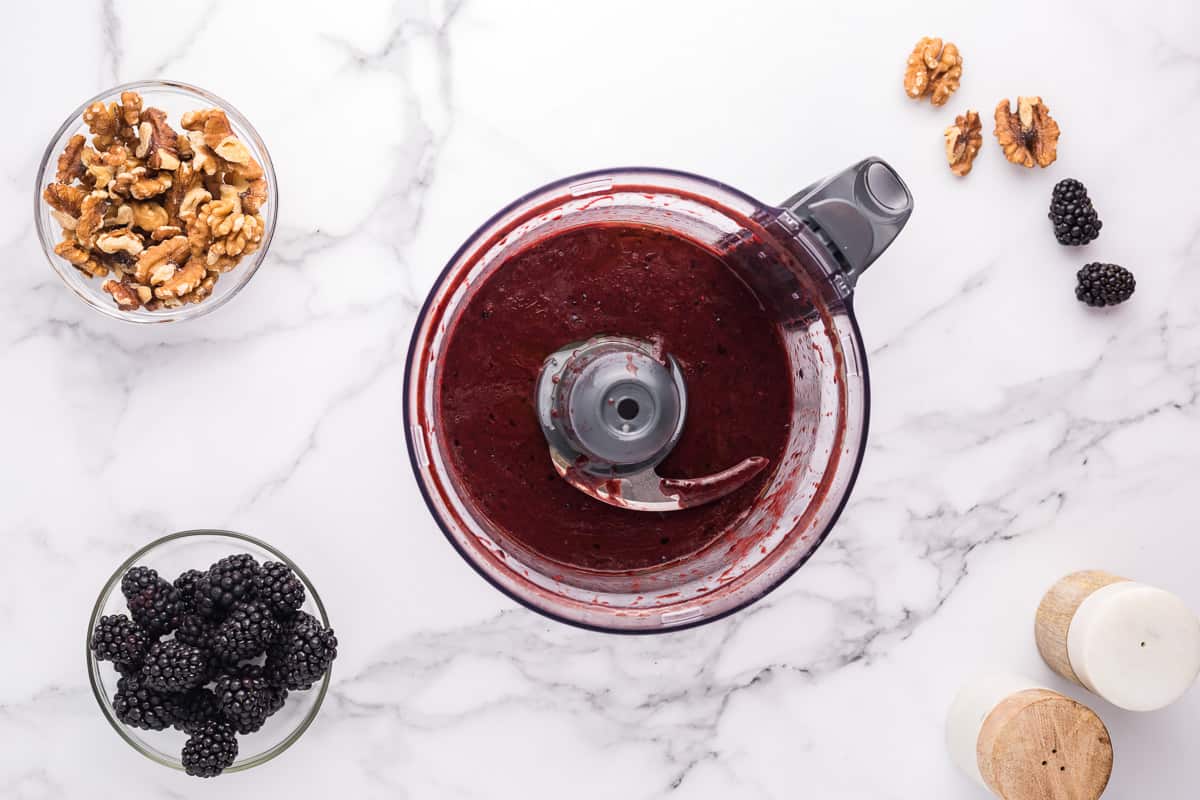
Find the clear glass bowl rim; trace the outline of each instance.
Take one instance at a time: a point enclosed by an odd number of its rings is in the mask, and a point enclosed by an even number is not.
[[[72,293],[90,307],[110,318],[133,324],[156,324],[195,319],[225,305],[249,282],[262,264],[273,240],[278,214],[278,190],[275,169],[267,147],[256,129],[238,109],[226,100],[197,86],[174,80],[155,79],[128,82],[107,89],[85,100],[67,117],[52,136],[43,153],[36,175],[33,203],[35,225],[43,252],[54,271]],[[50,166],[57,158],[57,145],[67,131],[79,125],[81,115],[92,103],[110,98],[125,91],[170,89],[192,94],[202,101],[226,111],[237,125],[247,133],[269,183],[263,239],[259,249],[247,263],[240,264],[235,268],[240,277],[232,289],[218,297],[211,297],[200,303],[189,304],[152,317],[136,317],[120,310],[113,304],[102,303],[98,297],[80,290],[70,279],[74,267],[53,253],[55,234],[47,229],[42,213],[42,191],[46,183]]]
[[[93,608],[87,631],[85,644],[89,681],[94,695],[106,719],[119,736],[142,755],[162,765],[183,772],[182,764],[178,760],[164,759],[156,752],[148,749],[116,718],[109,699],[101,684],[98,672],[99,663],[90,649],[91,636],[110,596],[119,585],[122,576],[143,557],[162,545],[181,539],[201,536],[220,537],[251,544],[268,552],[291,568],[301,580],[319,613],[322,624],[328,628],[330,624],[324,604],[307,575],[289,558],[273,546],[257,538],[237,532],[218,529],[194,529],[175,532],[159,538],[140,548],[123,562],[106,582]],[[325,674],[312,707],[301,721],[284,739],[262,754],[235,764],[226,769],[225,773],[243,771],[270,761],[285,751],[301,737],[313,722],[322,705],[331,681],[332,666]]]

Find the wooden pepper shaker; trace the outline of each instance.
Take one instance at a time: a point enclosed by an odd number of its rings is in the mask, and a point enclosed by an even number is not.
[[[1035,626],[1036,643],[1044,660],[1054,671],[1125,710],[1150,711],[1167,706],[1182,696],[1200,675],[1200,620],[1179,597],[1163,590],[1100,571],[1083,571],[1064,576],[1045,594],[1037,610]]]
[[[947,745],[958,768],[1002,800],[1097,800],[1106,788],[1113,766],[1113,751],[1107,728],[1095,713],[1081,704],[1018,675],[994,674],[979,677],[962,688],[949,711],[946,726]]]

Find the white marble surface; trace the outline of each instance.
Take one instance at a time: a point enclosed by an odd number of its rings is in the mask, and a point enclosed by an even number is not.
[[[278,761],[220,781],[223,798],[299,797],[972,798],[980,791],[953,770],[942,741],[942,717],[959,683],[982,668],[1023,672],[1095,705],[1111,729],[1118,759],[1108,797],[1184,800],[1200,785],[1200,689],[1163,713],[1126,714],[1063,684],[1037,660],[1031,618],[1041,591],[1065,571],[1096,566],[1166,588],[1200,608],[1200,510],[1200,212],[1195,203],[1200,121],[1200,12],[1193,2],[958,3],[453,2],[81,3],[44,1],[9,7],[0,39],[7,65],[0,92],[9,119],[0,156],[0,367],[5,441],[0,463],[0,796],[17,800],[71,797],[210,797],[216,788],[145,761],[108,730],[87,687],[82,650],[87,618],[100,583],[131,550],[168,530],[207,526],[235,528],[271,540],[307,568],[326,600],[342,644],[331,695],[315,726]],[[771,201],[870,152],[888,158],[911,184],[918,208],[901,240],[859,283],[858,312],[872,356],[874,403],[869,454],[847,514],[814,560],[768,600],[728,620],[678,635],[626,639],[571,630],[516,607],[480,580],[448,547],[419,500],[404,448],[400,413],[404,353],[416,309],[444,261],[480,221],[519,193],[562,175],[610,164],[664,164],[717,177]],[[194,82],[230,99],[254,121],[274,154],[283,196],[279,232],[263,269],[236,301],[205,319],[167,328],[135,328],[103,319],[69,294],[43,261],[29,216],[35,168],[47,138],[74,104],[114,82],[158,76]],[[941,132],[951,113],[906,101],[900,85],[906,52],[925,33],[953,38],[966,56],[965,82],[949,108],[991,110],[999,97],[1042,93],[1064,130],[1059,161],[1045,172],[1008,166],[990,135],[972,176],[956,180],[942,163]],[[1100,240],[1081,252],[1056,245],[1044,214],[1051,185],[1065,175],[1086,180],[1106,224]],[[1111,313],[1089,312],[1072,298],[1073,270],[1089,259],[1119,262],[1137,271],[1138,293]]]

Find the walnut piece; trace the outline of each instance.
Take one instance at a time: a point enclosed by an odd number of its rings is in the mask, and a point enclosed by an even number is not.
[[[76,230],[78,222],[77,218],[69,214],[63,212],[57,209],[52,208],[50,214],[59,223],[64,233],[73,232]]]
[[[228,162],[224,164],[226,171],[226,182],[233,184],[256,181],[262,178],[264,173],[262,168],[255,159],[251,158],[244,163]]]
[[[144,250],[138,257],[134,274],[135,280],[141,284],[150,284],[151,274],[163,265],[177,266],[188,260],[191,254],[187,238],[183,236],[176,236]]]
[[[959,88],[962,71],[963,60],[956,45],[952,43],[943,43],[942,39],[934,37],[922,37],[908,58],[904,84],[907,95],[915,100],[928,96],[934,106],[944,105],[952,94]]]
[[[169,224],[182,227],[183,221],[180,217],[180,209],[185,196],[200,184],[200,176],[195,172],[191,162],[185,161],[175,173],[172,185],[163,197],[163,204],[169,218]]]
[[[43,198],[52,208],[75,219],[79,218],[81,211],[82,201],[88,194],[83,188],[62,183],[53,183],[47,185],[43,192]]]
[[[96,245],[99,250],[109,254],[124,252],[132,256],[140,254],[144,249],[141,239],[128,229],[122,229],[117,231],[107,232],[96,236]]]
[[[159,173],[153,176],[146,174],[138,175],[129,188],[129,193],[133,198],[143,200],[155,197],[167,191],[172,186],[172,177],[166,173]]]
[[[132,128],[137,127],[141,118],[143,103],[141,96],[137,92],[127,91],[121,94],[121,118],[125,126]]]
[[[196,173],[202,173],[206,175],[215,175],[219,167],[216,155],[207,145],[201,132],[191,131],[187,135],[193,153],[192,168]]]
[[[151,285],[161,285],[172,279],[175,275],[178,267],[172,263],[162,263],[152,269],[148,277]]]
[[[95,191],[84,197],[81,203],[80,212],[74,233],[77,242],[88,249],[93,249],[95,245],[95,235],[103,228],[104,218],[107,213],[111,203],[104,191]]]
[[[139,144],[135,154],[139,159],[144,159],[146,166],[151,169],[172,171],[180,167],[180,161],[177,143],[178,135],[167,123],[165,113],[155,108],[148,108],[141,112],[141,122],[138,130]]]
[[[1006,157],[1011,162],[1031,169],[1035,164],[1044,168],[1053,163],[1057,156],[1057,144],[1061,131],[1040,97],[1032,96],[1019,96],[1017,113],[1013,114],[1010,101],[1004,98],[995,109],[995,135],[1003,149]]]
[[[261,177],[249,182],[246,189],[241,193],[242,203],[244,208],[248,213],[257,214],[267,199],[267,183],[265,179]]]
[[[205,187],[201,185],[194,186],[181,200],[178,211],[179,217],[183,220],[188,221],[195,218],[197,212],[200,207],[212,200],[212,196]]]
[[[982,127],[978,112],[974,110],[968,110],[965,115],[956,116],[955,124],[947,128],[944,133],[947,160],[953,173],[961,177],[967,175],[971,170],[973,162],[982,145]]]
[[[942,47],[942,40],[924,36],[918,43],[908,58],[904,84],[907,96],[915,100],[923,97],[929,92],[929,63],[938,63],[938,55]]]
[[[178,299],[187,295],[200,286],[207,274],[205,267],[199,260],[193,260],[176,270],[163,281],[151,281],[157,283],[161,283],[154,291],[155,298],[164,299]]]
[[[83,182],[94,189],[109,189],[111,183],[119,170],[124,169],[128,156],[128,151],[123,145],[115,144],[102,153],[90,147],[84,149],[81,155],[81,162],[86,172]]]
[[[134,202],[130,204],[132,215],[132,224],[144,231],[151,232],[169,223],[169,217],[162,205],[154,202]]]
[[[114,143],[119,126],[116,104],[105,104],[101,102],[94,102],[83,112],[82,119],[93,135],[93,145],[99,150],[105,150]]]
[[[935,106],[942,106],[959,87],[962,74],[962,68],[963,60],[955,44],[947,43],[944,49],[939,63],[934,69],[930,77],[931,93],[931,103]]]
[[[114,210],[110,209],[110,214],[106,215],[103,223],[105,227],[117,226],[124,227],[128,227],[134,223],[134,215],[132,207],[128,204],[121,204]]]
[[[198,255],[194,244],[201,236],[210,242],[207,252],[206,263],[209,268],[223,273],[237,264],[237,257],[255,252],[263,236],[263,222],[260,216],[244,213],[239,192],[235,187],[224,186],[220,199],[206,203],[198,209],[195,217],[189,225],[189,236],[193,242],[193,256]]]
[[[102,289],[111,295],[120,310],[131,311],[139,309],[142,303],[136,286],[125,281],[108,280],[103,284]]]
[[[194,303],[198,303],[210,296],[216,283],[219,278],[219,274],[210,270],[206,276],[192,292],[183,297],[187,302]]]
[[[69,184],[82,178],[85,172],[81,156],[87,139],[82,135],[73,135],[69,141],[63,153],[58,157],[56,179],[60,184]]]
[[[220,142],[214,150],[219,157],[228,162],[239,164],[246,164],[253,160],[249,150],[237,137],[229,136]]]
[[[173,130],[161,108],[145,107],[140,93],[125,91],[116,102],[93,102],[81,116],[92,136],[72,135],[57,163],[56,181],[46,186],[42,197],[65,234],[54,252],[90,277],[114,276],[101,286],[121,311],[169,309],[210,298],[219,276],[261,248],[266,226],[261,213],[271,194],[263,168],[235,133],[224,110],[201,109],[184,114],[180,122],[183,132]]]
[[[224,139],[234,135],[226,114],[221,109],[209,108],[185,113],[181,119],[181,124],[184,130],[202,132],[205,144],[209,147],[215,149]]]
[[[81,163],[85,171],[85,184],[93,188],[107,189],[115,176],[115,168],[106,163],[102,155],[90,147],[81,152]]]
[[[81,247],[71,236],[62,241],[54,248],[54,252],[90,277],[101,277],[108,274],[108,270],[95,259],[88,250]]]

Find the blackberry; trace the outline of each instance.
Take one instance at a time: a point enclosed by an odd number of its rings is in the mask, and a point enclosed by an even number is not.
[[[180,696],[176,703],[174,725],[176,729],[189,734],[194,734],[204,723],[219,719],[215,696],[213,692],[205,688],[195,688]]]
[[[144,590],[159,583],[159,575],[155,570],[142,566],[135,566],[126,572],[121,581],[120,585],[122,594],[128,600]]]
[[[210,649],[209,654],[210,658],[205,683],[211,683],[219,679],[225,674],[236,668],[236,665],[229,663],[214,653]]]
[[[337,655],[337,640],[332,629],[325,629],[320,622],[310,615],[301,611],[285,623],[281,632],[275,643],[269,648],[265,668],[267,676],[272,684],[292,690],[305,690],[322,677]]]
[[[267,711],[268,717],[283,708],[290,691],[281,686],[272,685],[267,678],[264,667],[251,663],[247,663],[236,668],[237,674],[241,676],[257,677],[266,681],[268,697]]]
[[[269,688],[270,684],[267,678],[264,666],[259,664],[248,662],[236,666],[230,669],[229,673],[237,677],[242,677],[257,678],[266,681]]]
[[[129,726],[149,730],[162,730],[174,724],[177,703],[176,698],[167,693],[158,691],[148,686],[137,675],[119,678],[117,685],[117,691],[112,700],[112,706],[118,720]]]
[[[197,610],[204,615],[212,617],[221,617],[237,602],[253,599],[255,584],[261,569],[257,561],[250,554],[238,554],[225,557],[213,564],[205,575],[197,580],[195,599]]]
[[[1136,283],[1133,274],[1123,267],[1113,264],[1095,262],[1085,265],[1077,274],[1078,284],[1075,291],[1077,299],[1090,306],[1097,307],[1116,305],[1127,300],[1134,294]]]
[[[229,665],[217,656],[211,652],[211,650],[204,648],[200,648],[204,653],[206,658],[204,671],[195,686],[204,686],[211,683],[219,678],[222,674],[228,670]]]
[[[97,659],[130,666],[140,665],[144,659],[149,642],[149,638],[145,632],[125,615],[102,616],[91,637],[90,646]]]
[[[1048,217],[1053,223],[1056,239],[1060,244],[1075,246],[1086,245],[1098,237],[1102,224],[1084,186],[1080,181],[1068,178],[1058,182],[1053,190]]]
[[[197,613],[190,613],[181,617],[175,632],[175,640],[201,648],[206,649],[211,647],[213,633],[216,628],[216,623],[212,620]]]
[[[282,708],[284,703],[287,703],[288,691],[281,686],[272,685],[263,667],[255,663],[245,663],[235,668],[234,672],[244,678],[259,678],[266,681],[266,716],[270,716]]]
[[[196,611],[195,603],[196,583],[205,575],[203,571],[191,569],[186,571],[176,578],[173,585],[179,593],[181,602],[185,611],[189,613]]]
[[[235,605],[226,619],[217,626],[212,635],[212,648],[214,653],[226,661],[231,663],[257,656],[263,653],[280,632],[280,625],[271,614],[267,605],[260,601],[251,601]]]
[[[272,715],[283,708],[286,702],[289,692],[285,687],[268,685],[268,717]]]
[[[256,583],[258,598],[269,606],[273,614],[280,619],[289,617],[304,604],[305,590],[303,584],[288,565],[280,562],[264,562]]]
[[[133,620],[154,637],[172,632],[177,625],[182,609],[178,592],[171,584],[159,578],[155,583],[139,591],[128,599],[127,605]]]
[[[120,677],[126,678],[129,677],[137,677],[140,673],[142,667],[141,663],[133,664],[128,664],[120,662],[113,662],[113,667]]]
[[[248,734],[259,730],[270,714],[273,697],[264,678],[251,672],[237,672],[223,676],[216,682],[214,690],[217,710],[225,720],[231,724],[239,734]]]
[[[225,722],[209,721],[200,726],[185,743],[182,752],[182,763],[187,774],[203,778],[214,777],[220,774],[235,761],[238,753],[237,739],[231,726]]]
[[[209,654],[200,648],[175,640],[164,640],[151,646],[147,654],[141,676],[143,683],[151,688],[164,691],[179,692],[198,686],[204,681],[209,669]]]

